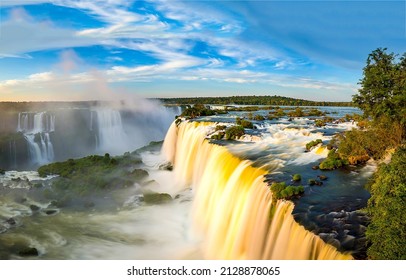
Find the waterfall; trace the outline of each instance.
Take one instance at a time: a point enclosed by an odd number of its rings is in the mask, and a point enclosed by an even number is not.
[[[96,146],[97,150],[101,152],[107,152],[111,153],[116,154],[123,152],[122,149],[126,149],[129,145],[129,140],[124,130],[120,112],[116,110],[107,108],[101,108],[91,112],[91,120],[93,123],[93,112],[96,116],[97,129]],[[93,126],[91,126],[91,130],[93,130]]]
[[[12,168],[16,168],[17,166],[17,153],[16,144],[15,140],[10,140],[9,143],[9,155],[10,161],[9,159]]]
[[[18,114],[18,124],[17,131],[22,132],[27,142],[29,154],[30,159],[32,164],[43,164],[48,163],[54,160],[54,152],[53,145],[50,138],[50,133],[55,131],[55,116],[45,112],[32,113],[30,112],[23,112]]]
[[[234,156],[224,147],[211,144],[205,139],[208,127],[206,123],[188,122],[182,122],[178,128],[174,122],[171,126],[164,141],[163,151],[167,159],[173,163],[175,176],[180,186],[191,186],[194,192],[193,211],[193,217],[196,233],[202,236],[204,241],[202,251],[206,259],[352,259],[351,255],[338,252],[335,247],[325,243],[320,237],[308,231],[294,220],[292,213],[294,206],[293,202],[282,200],[274,201],[269,187],[264,181],[265,170],[252,167],[250,162],[246,160],[241,160]]]

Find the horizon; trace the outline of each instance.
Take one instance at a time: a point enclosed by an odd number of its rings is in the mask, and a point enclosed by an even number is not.
[[[248,96],[252,95],[265,96],[271,92],[279,96],[321,102],[350,102],[358,90],[363,68],[369,53],[381,47],[400,55],[405,52],[406,38],[406,1],[235,1],[169,1],[161,0],[134,1],[116,0],[112,1],[38,0],[2,0],[0,6],[0,102],[44,102],[48,101],[75,102],[94,100],[107,101],[122,99]]]

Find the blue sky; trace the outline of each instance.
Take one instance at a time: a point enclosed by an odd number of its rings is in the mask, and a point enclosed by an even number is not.
[[[281,95],[312,100],[347,101],[357,92],[358,84],[367,55],[377,47],[387,47],[388,51],[400,54],[406,53],[406,1],[229,1],[188,1],[74,0],[0,0],[0,100],[70,100],[111,99],[141,97],[214,96],[245,95]]]

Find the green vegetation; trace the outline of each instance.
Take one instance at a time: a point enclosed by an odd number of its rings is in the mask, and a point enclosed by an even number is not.
[[[253,123],[247,120],[237,117],[236,120],[236,124],[243,127],[244,128],[252,129],[254,128]]]
[[[381,164],[374,176],[372,181],[367,187],[371,194],[366,210],[371,219],[369,226],[367,227],[366,236],[371,245],[368,249],[367,254],[370,259],[406,260],[406,219],[405,221],[406,211],[406,147],[398,149],[393,155],[390,164]]]
[[[318,102],[300,99],[285,97],[275,95],[273,96],[265,95],[263,96],[252,95],[248,96],[240,96],[218,97],[194,97],[172,98],[164,98],[158,99],[166,104],[194,104],[198,103],[205,104],[230,105],[230,104],[243,105],[267,105],[290,106],[353,106],[352,102]]]
[[[244,135],[245,131],[243,126],[239,125],[235,126],[232,126],[226,129],[225,134],[225,139],[228,140],[233,139],[237,139],[242,136]]]
[[[306,150],[309,151],[314,147],[317,146],[317,145],[322,143],[322,140],[321,139],[317,139],[312,141],[311,141],[306,144]]]
[[[222,132],[219,132],[215,134],[211,135],[211,139],[218,140],[224,139],[222,138],[225,136],[225,132],[221,131]]]
[[[183,117],[187,117],[194,118],[202,116],[209,116],[214,115],[217,113],[215,111],[208,108],[205,105],[201,104],[196,104],[191,107],[192,106],[189,106],[184,110],[180,116]]]
[[[346,116],[345,119],[352,119],[357,122],[360,129],[354,129],[337,136],[333,141],[332,146],[336,147],[331,150],[327,159],[320,164],[320,169],[331,169],[336,168],[346,163],[353,164],[363,163],[369,159],[381,160],[392,153],[391,163],[380,165],[371,182],[367,187],[371,194],[366,210],[371,220],[367,228],[366,235],[369,246],[367,253],[369,259],[406,259],[406,227],[404,217],[406,213],[405,207],[406,193],[406,151],[405,147],[406,121],[406,54],[397,59],[398,55],[391,53],[386,53],[386,49],[379,48],[371,53],[367,59],[366,65],[363,70],[363,77],[360,81],[359,93],[353,96],[353,101],[364,113],[364,120],[358,116]]]
[[[288,116],[291,117],[301,117],[305,116],[305,114],[302,108],[298,107],[296,109],[287,113]]]
[[[392,121],[398,122],[406,125],[406,73],[406,53],[397,60],[398,55],[386,52],[387,49],[378,48],[371,53],[367,58],[366,65],[363,69],[363,77],[360,81],[361,88],[359,90],[359,94],[353,95],[353,101],[364,113],[366,117],[371,117],[374,119],[380,119],[382,116],[388,118]]]
[[[135,153],[128,153],[119,157],[110,157],[109,153],[103,156],[95,155],[88,156],[80,159],[70,159],[64,162],[57,162],[42,166],[38,170],[40,176],[44,177],[48,175],[60,175],[53,181],[53,186],[59,189],[71,189],[79,192],[83,194],[92,190],[132,186],[135,182],[139,182],[148,176],[148,172],[144,170],[136,168],[141,162],[140,156]]]
[[[299,174],[294,174],[292,178],[292,180],[296,182],[301,181],[301,175]]]
[[[346,159],[342,159],[336,151],[337,150],[333,149],[329,151],[327,158],[320,163],[319,168],[319,169],[324,170],[331,170],[336,169],[349,164],[349,163]]]
[[[304,193],[304,187],[302,186],[287,186],[285,182],[279,182],[281,183],[274,182],[270,187],[274,199],[291,199]]]

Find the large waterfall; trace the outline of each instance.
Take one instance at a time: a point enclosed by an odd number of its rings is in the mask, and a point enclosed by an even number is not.
[[[22,132],[27,142],[31,162],[34,164],[42,164],[47,163],[53,161],[54,157],[54,152],[53,145],[50,138],[50,133],[55,131],[55,116],[50,114],[46,112],[32,113],[25,112],[18,114],[18,124],[17,131]]]
[[[226,147],[210,144],[205,138],[207,134],[207,124],[194,122],[183,122],[178,126],[173,122],[164,141],[163,151],[167,159],[174,164],[174,172],[179,186],[189,186],[194,190],[193,217],[196,233],[202,236],[204,257],[208,259],[352,259],[351,255],[338,252],[336,248],[326,243],[316,235],[308,231],[294,220],[292,213],[294,206],[292,202],[283,200],[274,200],[267,184],[263,182],[266,171],[261,169],[252,167],[250,162],[246,160],[241,160],[231,154]]]

